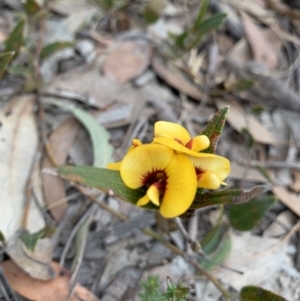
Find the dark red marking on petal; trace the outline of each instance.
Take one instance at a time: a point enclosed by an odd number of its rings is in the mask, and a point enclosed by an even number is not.
[[[190,141],[184,146],[187,147],[188,149],[192,149],[193,141],[193,139],[188,140]]]
[[[166,189],[168,176],[164,170],[153,170],[153,171],[145,173],[142,178],[142,182],[146,187],[150,187],[151,185],[155,185],[159,191],[160,195],[163,196],[165,192]]]
[[[207,172],[205,170],[199,167],[195,167],[196,174],[197,176],[197,180],[199,181],[204,173]]]
[[[182,145],[183,145],[182,141],[180,139],[176,138],[174,138],[175,141]]]

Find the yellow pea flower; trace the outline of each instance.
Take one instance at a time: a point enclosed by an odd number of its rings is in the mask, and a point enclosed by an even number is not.
[[[120,162],[109,163],[107,164],[107,168],[113,170],[120,170],[121,162],[123,161],[118,161]],[[137,139],[133,139],[132,141],[132,145],[129,148],[127,152],[127,153],[134,149],[135,148],[143,144],[142,143],[141,141]]]
[[[192,163],[186,155],[182,154],[176,153],[171,149],[162,145],[154,144],[146,144],[135,148],[128,152],[121,164],[120,171],[121,177],[126,186],[130,188],[135,189],[145,186],[147,190],[146,194],[137,202],[137,206],[143,206],[150,202],[158,206],[161,215],[167,218],[172,218],[183,214],[190,206],[194,199],[197,185],[197,177]]]
[[[196,171],[198,181],[197,186],[202,188],[211,189],[218,189],[222,183],[222,185],[227,185],[223,181],[228,175],[230,171],[230,161],[223,157],[212,154],[203,153],[199,153],[199,151],[206,149],[210,144],[208,137],[204,135],[201,135],[191,138],[187,130],[180,125],[170,122],[160,121],[155,123],[154,130],[154,142],[167,146],[181,153],[187,154],[192,162]]]
[[[191,156],[203,156],[199,152],[209,147],[210,143],[208,137],[204,135],[200,135],[193,138],[191,138],[187,130],[180,125],[175,123],[163,121],[157,121],[154,126],[154,137],[153,141],[160,144],[167,146],[179,152],[187,154]]]
[[[199,188],[212,189],[218,189],[222,183],[223,186],[227,184],[223,182],[229,174],[230,170],[230,161],[223,157],[212,154],[207,154],[203,153],[201,157],[197,157],[189,156],[190,159],[196,171],[197,177],[197,185]]]

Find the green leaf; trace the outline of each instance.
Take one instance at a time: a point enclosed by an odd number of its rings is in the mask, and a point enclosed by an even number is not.
[[[205,251],[204,251],[208,256],[207,257],[211,260],[207,260],[203,258],[199,260],[199,264],[206,270],[208,271],[213,269],[220,263],[224,262],[224,261],[230,253],[231,249],[231,240],[228,234],[228,233],[223,230],[219,229],[214,235],[216,236],[211,238],[215,243],[219,243],[216,245],[218,246],[216,250],[212,253],[208,255]],[[202,243],[201,244],[201,245],[203,249],[204,250]]]
[[[105,167],[108,163],[113,161],[112,156],[113,151],[113,147],[109,143],[109,138],[110,136],[107,130],[103,126],[99,125],[93,116],[86,112],[78,108],[73,110],[74,115],[85,127],[89,133],[92,141],[94,154],[94,167]]]
[[[35,248],[39,239],[52,236],[56,231],[57,229],[53,226],[46,226],[46,227],[37,232],[30,234],[25,234],[20,236],[20,238],[23,242],[26,247],[32,252],[36,251],[35,250]]]
[[[143,13],[145,22],[148,24],[150,24],[156,22],[162,13],[165,2],[164,0],[152,0],[148,1]]]
[[[0,81],[5,71],[7,66],[12,59],[15,53],[14,51],[12,51],[10,52],[1,53],[0,56]]]
[[[233,227],[238,230],[242,231],[246,231],[251,230],[264,215],[275,202],[277,198],[274,196],[266,196],[257,198],[247,203],[235,205],[230,207],[229,212],[229,219]]]
[[[58,51],[69,47],[73,47],[74,45],[74,43],[73,42],[59,41],[47,45],[42,49],[41,54],[41,58],[44,59]]]
[[[270,190],[272,186],[268,185],[258,185],[249,190],[233,189],[225,189],[220,191],[214,192],[210,192],[202,194],[197,192],[194,201],[189,209],[196,209],[205,207],[209,206],[226,204],[227,205],[232,205],[237,204],[244,203],[250,200],[258,195]]]
[[[251,149],[254,145],[254,141],[253,137],[247,128],[243,128],[241,131],[241,133],[244,138],[246,142],[245,146],[247,147],[245,148]]]
[[[148,276],[147,280],[144,281],[140,283],[140,284],[142,288],[142,292],[137,295],[139,296],[141,301],[153,301],[157,300],[157,301],[161,300],[161,293],[159,289],[160,284],[159,283],[159,276],[154,276],[148,275]]]
[[[5,237],[2,231],[0,229],[0,242],[4,242],[5,241]]]
[[[222,223],[223,216],[224,212],[224,206],[221,206],[219,218],[218,218],[217,222],[212,229],[212,230],[207,233],[200,243],[203,251],[207,256],[208,260],[201,258],[198,263],[206,270],[212,270],[218,263],[222,263],[226,258],[229,254],[231,250],[231,241],[227,231],[229,227]]]
[[[199,5],[199,10],[196,18],[194,22],[193,27],[194,29],[198,29],[200,26],[207,12],[209,3],[209,0],[202,0],[200,7]]]
[[[209,138],[210,142],[210,147],[205,150],[201,152],[208,153],[215,153],[218,141],[219,138],[222,132],[226,119],[229,108],[229,106],[226,106],[218,111],[213,117],[207,124],[205,128],[202,132],[203,133],[200,134],[205,135]]]
[[[87,185],[87,186],[96,188],[102,191],[112,194],[117,197],[127,202],[134,204],[136,204],[138,200],[146,194],[146,190],[142,188],[138,189],[131,189],[126,186],[121,179],[119,171],[112,170],[101,168],[97,168],[89,166],[61,166],[57,168],[58,175],[67,180]],[[144,207],[144,208],[153,209],[158,208],[151,204]]]
[[[260,287],[254,286],[246,286],[241,289],[240,296],[243,301],[287,301],[286,299],[270,291],[264,289]]]
[[[178,48],[180,50],[185,50],[186,46],[186,40],[188,36],[188,32],[186,31],[185,31],[178,35],[170,33],[169,34],[170,39],[172,40],[176,48]]]
[[[265,111],[266,107],[264,104],[258,104],[253,106],[252,105],[251,112],[253,115],[258,117]]]
[[[28,15],[32,15],[36,13],[40,10],[40,6],[35,2],[37,1],[31,0],[27,0],[24,6],[25,8],[25,10]]]
[[[198,30],[199,34],[203,35],[207,33],[212,30],[219,28],[219,27],[224,21],[227,15],[224,13],[220,13],[214,15],[208,19],[206,20],[197,27],[197,32]]]
[[[92,222],[94,218],[92,212],[91,214],[88,218],[81,226],[78,230],[75,237],[75,255],[73,258],[71,268],[71,272],[74,272],[76,265],[82,256],[83,256],[84,248],[86,245],[87,236],[88,234],[91,223]]]
[[[254,82],[252,80],[245,78],[240,78],[235,84],[233,92],[240,92],[245,91],[250,89],[254,86]]]
[[[94,117],[90,114],[82,110],[71,105],[56,101],[48,98],[47,103],[52,104],[67,110],[71,111],[76,118],[81,122],[88,132],[90,136],[92,142],[94,155],[94,167],[106,167],[108,163],[112,162],[113,160],[112,158],[113,148],[109,142],[110,135],[108,131],[96,121]]]
[[[5,52],[9,52],[14,51],[17,55],[24,42],[23,40],[23,36],[25,24],[25,19],[21,19],[16,25],[15,27],[8,38],[5,42]]]

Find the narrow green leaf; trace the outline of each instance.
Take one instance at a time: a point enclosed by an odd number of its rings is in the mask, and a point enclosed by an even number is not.
[[[41,54],[41,58],[44,59],[58,51],[69,47],[73,47],[74,45],[74,43],[73,42],[59,41],[47,45],[42,49]]]
[[[229,205],[244,203],[250,200],[258,195],[268,191],[271,189],[271,185],[258,185],[249,190],[233,189],[225,189],[220,191],[201,194],[196,193],[195,199],[190,208],[191,209],[196,209],[209,206],[218,205],[224,204]]]
[[[25,24],[25,19],[21,19],[16,25],[15,27],[8,38],[5,42],[5,52],[9,52],[14,51],[17,55],[19,51],[23,44],[23,36]]]
[[[229,236],[227,233],[223,233],[223,234],[219,239],[218,247],[213,253],[206,257],[211,260],[202,259],[199,260],[199,264],[206,270],[208,271],[213,269],[220,263],[224,262],[224,261],[230,253],[231,249],[231,241]]]
[[[243,128],[241,131],[241,133],[244,138],[246,143],[245,144],[246,148],[251,149],[254,145],[254,139],[253,137],[247,128]]]
[[[142,188],[138,189],[131,189],[126,186],[121,179],[119,171],[111,170],[103,168],[97,168],[89,166],[61,166],[57,168],[58,175],[67,180],[83,184],[88,186],[93,187],[105,192],[112,194],[117,197],[124,201],[136,204],[138,200],[146,194],[146,190]],[[155,206],[150,204],[143,208],[154,209],[158,209]]]
[[[72,261],[71,270],[73,273],[77,263],[82,257],[86,244],[87,237],[91,223],[93,220],[93,214],[91,214],[88,218],[82,225],[78,230],[75,237],[75,255]]]
[[[4,242],[5,241],[5,237],[2,231],[0,229],[0,242]]]
[[[0,56],[0,81],[5,71],[7,66],[12,59],[15,53],[14,51],[12,51],[10,52],[1,53]]]
[[[219,28],[220,26],[224,21],[227,15],[224,13],[220,13],[214,15],[208,19],[206,20],[197,27],[197,29],[199,32],[199,34],[203,35],[207,33],[212,30]]]
[[[222,132],[226,119],[229,108],[229,106],[226,106],[218,111],[213,117],[207,124],[205,128],[202,132],[201,134],[205,135],[209,138],[210,142],[210,147],[205,150],[202,152],[207,153],[215,153],[218,141],[219,138]]]
[[[242,204],[234,205],[230,207],[229,212],[229,219],[232,226],[236,229],[240,231],[246,231],[251,230],[264,215],[275,202],[277,197],[273,196],[265,196],[263,197],[257,198],[249,202]]]
[[[36,13],[40,10],[40,6],[35,2],[37,1],[31,0],[27,0],[24,6],[25,8],[25,10],[28,15],[32,15]]]
[[[188,32],[184,31],[184,32],[177,36],[176,37],[175,42],[176,46],[180,48],[181,50],[185,50],[186,44],[186,40],[188,36]]]
[[[37,232],[34,233],[21,235],[20,238],[23,242],[27,249],[28,249],[32,252],[34,252],[38,241],[39,239],[52,236],[56,231],[57,229],[53,226],[46,226],[46,227]]]
[[[254,286],[246,286],[241,289],[240,296],[243,301],[287,301],[286,299],[272,292],[267,290],[260,287]]]
[[[200,7],[199,5],[199,10],[196,18],[194,22],[193,27],[194,29],[198,29],[202,22],[207,12],[209,3],[209,0],[202,0]]]
[[[91,138],[92,143],[93,147],[94,157],[94,167],[106,167],[108,163],[112,162],[113,160],[112,158],[113,148],[109,142],[110,135],[108,131],[96,121],[94,117],[90,114],[84,111],[69,104],[65,104],[61,102],[56,101],[48,98],[47,103],[60,107],[67,110],[71,111],[76,118],[81,122],[88,132]]]
[[[105,167],[108,163],[113,161],[112,156],[113,151],[113,147],[109,143],[109,138],[110,136],[107,130],[103,126],[99,125],[93,116],[86,112],[78,108],[73,110],[74,115],[86,128],[90,135],[93,146],[94,156],[94,167]]]
[[[225,231],[225,227],[221,223],[217,223],[205,236],[202,240],[201,242],[201,246],[206,255],[210,255],[217,250],[218,247],[224,235]]]

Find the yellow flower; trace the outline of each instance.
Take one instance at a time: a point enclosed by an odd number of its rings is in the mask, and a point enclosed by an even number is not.
[[[124,158],[121,164],[120,171],[121,177],[127,187],[135,189],[145,186],[147,189],[146,195],[137,201],[137,206],[143,206],[150,202],[159,207],[161,215],[167,218],[172,218],[183,214],[190,206],[194,199],[197,185],[197,180],[194,167],[189,159],[186,155],[176,153],[171,149],[162,145],[154,144],[147,144],[135,148],[128,153]]]
[[[121,163],[122,161],[118,162],[110,163],[107,164],[107,168],[113,170],[120,170]],[[137,139],[133,139],[132,141],[132,145],[129,148],[127,152],[127,153],[134,149],[135,148],[143,144],[142,143],[141,141]]]
[[[199,154],[200,151],[205,149],[209,147],[210,143],[208,137],[204,135],[200,135],[193,138],[191,138],[189,134],[185,128],[178,124],[164,121],[160,121],[155,123],[154,130],[154,137],[153,141],[160,144],[167,146],[179,152],[187,154],[193,156],[201,156],[204,154]]]
[[[230,161],[223,157],[212,154],[202,153],[198,153],[202,150],[206,149],[210,144],[208,137],[204,135],[200,135],[193,138],[192,139],[186,129],[175,123],[160,121],[155,123],[154,132],[155,137],[154,142],[167,146],[181,153],[187,154],[192,162],[196,171],[198,181],[197,186],[202,188],[211,189],[218,189],[221,184],[226,185],[223,181],[228,175],[230,171]]]
[[[218,189],[222,183],[223,186],[227,184],[223,182],[228,175],[230,171],[230,161],[223,157],[212,154],[204,154],[203,152],[202,157],[195,157],[189,156],[190,159],[196,171],[197,177],[197,186],[201,188],[212,189]]]

